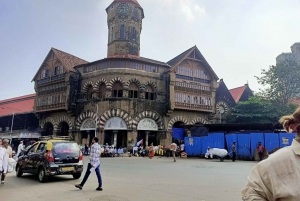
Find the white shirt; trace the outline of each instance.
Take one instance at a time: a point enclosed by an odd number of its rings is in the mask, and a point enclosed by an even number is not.
[[[7,172],[8,162],[7,151],[4,147],[0,147],[0,171],[3,171],[5,173]]]
[[[176,151],[177,147],[177,144],[176,143],[172,143],[170,146],[170,150],[172,151]]]
[[[181,146],[181,151],[185,151],[184,150],[185,145],[183,144],[179,145]]]
[[[18,156],[24,148],[24,145],[20,143],[18,147],[17,156],[18,158]]]

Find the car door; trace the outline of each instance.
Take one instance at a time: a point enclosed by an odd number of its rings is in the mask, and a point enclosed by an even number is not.
[[[33,173],[34,173],[34,161],[36,156],[35,153],[36,155],[35,151],[39,143],[37,143],[33,145],[28,151],[26,155],[25,161],[26,171],[26,172]]]
[[[42,166],[44,161],[46,149],[46,143],[42,142],[40,142],[36,150],[35,156],[32,158],[34,158],[33,165],[34,172],[36,173],[38,172],[38,168],[39,168],[41,164]]]

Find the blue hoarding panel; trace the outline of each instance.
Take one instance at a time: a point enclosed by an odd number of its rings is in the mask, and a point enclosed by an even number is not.
[[[237,152],[238,158],[245,159],[247,159],[251,158],[250,145],[250,135],[248,134],[238,134],[237,137],[238,138],[237,143]]]
[[[211,146],[211,144],[209,140],[210,140],[209,136],[200,137],[202,138],[202,146],[201,151],[202,149],[201,154],[205,154],[207,150],[208,146]]]
[[[251,142],[251,156],[255,157],[254,156],[256,147],[257,149],[258,142],[261,142],[262,145],[265,145],[264,140],[264,134],[262,133],[252,133],[250,134]]]
[[[280,147],[279,142],[279,135],[276,133],[266,133],[264,134],[265,140],[265,147],[268,151],[269,152],[270,152],[276,148],[279,148]]]
[[[286,146],[290,146],[294,138],[295,134],[293,133],[279,133],[279,144],[281,148]]]
[[[225,144],[224,133],[213,133],[208,135],[210,140],[211,140],[211,148],[218,148],[223,149],[225,148]]]
[[[226,142],[228,150],[229,155],[232,156],[232,151],[231,149],[233,142],[237,142],[237,134],[227,134],[226,136],[225,134],[226,140]]]
[[[201,137],[186,137],[184,138],[185,148],[185,152],[186,152],[188,156],[199,156],[201,155],[202,139]]]
[[[174,128],[173,126],[172,131],[172,138],[174,138],[178,140],[183,140],[184,138],[184,128]]]

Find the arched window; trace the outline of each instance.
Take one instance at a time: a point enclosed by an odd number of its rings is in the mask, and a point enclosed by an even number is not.
[[[138,88],[136,84],[132,83],[129,85],[129,98],[138,98]]]
[[[88,100],[92,99],[93,91],[93,87],[90,85],[89,84],[86,95],[86,99]]]
[[[120,82],[116,82],[112,87],[112,97],[122,97],[123,95],[123,87],[121,83]]]
[[[155,100],[155,96],[153,88],[151,86],[147,86],[145,92],[145,99],[150,100]]]
[[[101,100],[103,100],[105,98],[106,94],[106,86],[103,82],[99,87],[99,94],[98,98]]]

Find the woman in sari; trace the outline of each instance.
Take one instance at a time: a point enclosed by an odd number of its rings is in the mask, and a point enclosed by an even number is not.
[[[153,156],[154,157],[155,152],[154,151],[154,147],[152,142],[148,148],[149,150],[149,157],[151,160]]]

